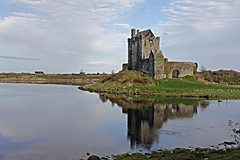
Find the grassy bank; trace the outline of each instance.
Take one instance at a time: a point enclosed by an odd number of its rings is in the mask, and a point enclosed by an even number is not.
[[[181,148],[177,148],[173,150],[163,150],[153,151],[150,153],[142,154],[144,153],[136,153],[130,154],[126,153],[121,155],[114,156],[112,157],[116,160],[132,160],[137,159],[135,160],[144,159],[159,160],[157,159],[166,160],[191,160],[195,159],[204,160],[206,159],[211,160],[225,160],[229,159],[234,160],[240,159],[240,148],[235,148],[219,149],[199,148],[193,149],[195,150]]]
[[[116,74],[108,75],[101,77],[99,83],[91,86],[80,86],[79,89],[88,91],[92,92],[114,94],[132,95],[149,96],[183,98],[189,97],[191,98],[224,99],[240,99],[240,88],[235,86],[228,86],[221,84],[222,85],[214,84],[206,84],[203,82],[199,81],[193,76],[189,76],[177,79],[167,79],[155,80],[147,75],[137,71],[122,71]]]

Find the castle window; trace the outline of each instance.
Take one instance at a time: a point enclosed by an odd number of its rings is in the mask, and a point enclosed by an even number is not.
[[[150,41],[150,47],[152,47],[152,41]]]

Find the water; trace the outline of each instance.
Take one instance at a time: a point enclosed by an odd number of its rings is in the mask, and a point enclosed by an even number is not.
[[[86,158],[86,153],[88,152],[102,156],[142,150],[147,151],[163,148],[190,147],[205,147],[209,145],[216,145],[225,141],[232,141],[231,130],[227,124],[229,119],[239,122],[239,110],[240,100],[223,100],[220,104],[217,100],[207,101],[188,101],[180,102],[176,99],[169,100],[163,99],[148,99],[144,100],[125,97],[118,98],[114,96],[103,96],[93,93],[85,92],[78,90],[76,86],[20,84],[0,84],[0,159],[6,160],[19,159],[17,160],[44,159],[59,160],[63,159],[74,160],[82,158]]]

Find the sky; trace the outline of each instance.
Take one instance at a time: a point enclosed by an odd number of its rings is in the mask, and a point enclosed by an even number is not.
[[[127,38],[130,38],[130,32],[132,28],[143,30],[151,29],[155,36],[160,36],[160,47],[165,57],[172,61],[189,61],[198,63],[199,69],[203,67],[208,70],[230,69],[240,71],[240,0],[66,0],[0,0],[0,72],[34,72],[37,70],[42,70],[47,73],[78,73],[81,71],[88,73],[108,73],[121,71],[122,63],[127,63]]]

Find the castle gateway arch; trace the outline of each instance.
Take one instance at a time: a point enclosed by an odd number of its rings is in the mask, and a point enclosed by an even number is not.
[[[178,78],[179,74],[179,70],[177,69],[176,69],[172,71],[172,78]]]

